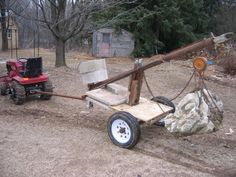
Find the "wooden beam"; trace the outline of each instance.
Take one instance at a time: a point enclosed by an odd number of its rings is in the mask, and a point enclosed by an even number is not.
[[[130,92],[128,104],[131,106],[135,105],[139,103],[140,95],[142,86],[143,76],[144,75],[142,70],[139,70],[139,71],[132,74],[130,78],[129,89]],[[136,69],[141,68],[143,64],[143,60],[141,59],[135,61],[134,69]]]
[[[172,60],[182,56],[185,55],[190,52],[197,51],[206,47],[209,47],[214,45],[214,39],[212,36],[211,38],[205,39],[204,40],[193,43],[185,47],[175,50],[168,54],[164,55],[159,59],[153,62],[147,64],[139,68],[133,69],[125,72],[113,77],[97,83],[95,83],[92,85],[91,85],[90,89],[94,89],[103,87],[110,83],[117,81],[126,77],[130,75],[139,71],[143,71],[147,69],[151,68],[164,62]]]

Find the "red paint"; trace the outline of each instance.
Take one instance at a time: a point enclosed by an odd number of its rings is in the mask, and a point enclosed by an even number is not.
[[[45,82],[48,80],[48,76],[46,74],[42,74],[41,76],[33,78],[25,78],[18,76],[14,76],[13,79],[14,80],[18,81],[21,85],[32,84],[36,83]]]
[[[7,75],[3,76],[0,76],[0,82],[4,82],[8,87],[10,85],[12,81],[16,81],[20,83],[21,85],[34,84],[45,82],[48,80],[48,76],[46,74],[42,74],[38,77],[29,78],[25,78],[21,76],[20,72],[25,70],[25,62],[27,61],[22,60],[12,59],[6,62],[7,70],[8,70]]]

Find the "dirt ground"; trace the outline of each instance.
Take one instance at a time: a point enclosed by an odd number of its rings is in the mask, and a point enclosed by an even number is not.
[[[224,103],[224,119],[222,129],[212,134],[197,135],[186,137],[175,137],[169,133],[164,128],[153,126],[142,128],[142,134],[139,143],[131,150],[122,149],[112,144],[106,132],[106,123],[109,117],[113,112],[96,107],[90,111],[86,107],[86,103],[81,101],[54,97],[49,101],[42,101],[35,97],[29,97],[24,105],[16,106],[6,97],[0,96],[0,177],[47,177],[56,176],[60,177],[97,176],[132,177],[171,176],[217,176],[221,177],[236,176],[236,89],[212,82],[207,82],[209,89],[218,94]],[[80,61],[87,60],[93,58],[73,51],[66,55],[68,68],[54,68],[54,56],[52,51],[40,49],[40,54],[44,59],[44,69],[49,75],[55,87],[55,92],[78,96],[85,93],[86,87],[81,83],[80,76],[76,68]],[[146,76],[155,95],[161,95],[173,98],[183,87],[192,73],[192,68],[184,67],[182,61],[174,61],[160,65],[147,71]],[[107,59],[109,76],[112,76],[132,68],[133,64],[131,59],[113,59]],[[32,56],[32,50],[20,50],[17,54],[22,57],[27,56]],[[174,101],[176,103],[195,86],[192,82],[190,86],[181,97]],[[151,98],[144,84],[143,85],[142,96]],[[10,53],[0,53],[0,58],[9,58]],[[128,78],[117,82],[127,87]],[[5,72],[5,65],[0,63],[0,74]],[[229,135],[230,127],[234,132]]]

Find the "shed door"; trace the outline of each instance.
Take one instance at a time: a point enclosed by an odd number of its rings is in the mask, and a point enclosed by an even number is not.
[[[110,42],[111,38],[110,37],[110,33],[102,33],[102,41],[100,51],[100,55],[106,57],[110,57]]]

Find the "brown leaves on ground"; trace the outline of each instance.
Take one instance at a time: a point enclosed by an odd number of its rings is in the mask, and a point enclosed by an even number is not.
[[[236,75],[236,52],[232,50],[231,51],[226,54],[228,55],[226,55],[220,59],[218,65],[222,66],[224,70],[225,73],[228,74],[233,75],[231,76]]]

